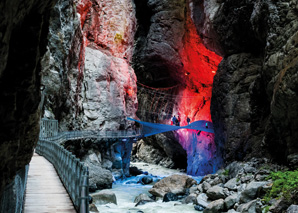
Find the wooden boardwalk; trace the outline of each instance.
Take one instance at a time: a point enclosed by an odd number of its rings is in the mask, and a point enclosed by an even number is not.
[[[48,213],[63,212],[67,213],[72,212],[76,212],[70,198],[59,177],[55,169],[52,164],[43,157],[38,155],[35,152],[29,165],[28,179],[26,189],[24,211],[26,213]]]

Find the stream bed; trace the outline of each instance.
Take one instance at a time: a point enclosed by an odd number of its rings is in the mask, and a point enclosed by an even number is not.
[[[144,175],[134,177],[130,177],[124,180],[119,180],[114,183],[112,187],[113,188],[108,190],[115,193],[117,200],[117,205],[113,204],[96,205],[99,212],[102,213],[163,213],[167,213],[198,212],[194,208],[194,204],[183,204],[179,201],[163,202],[160,200],[135,207],[136,203],[134,203],[134,200],[139,194],[144,193],[150,196],[151,194],[147,191],[154,185],[143,185],[140,183],[138,183],[139,179]],[[139,169],[143,171],[148,173],[153,176],[153,181],[156,182],[157,180],[173,174],[187,174],[178,170],[164,168],[164,167],[146,163],[139,162],[137,163],[131,163],[131,166],[135,166]],[[199,182],[202,177],[191,177]]]

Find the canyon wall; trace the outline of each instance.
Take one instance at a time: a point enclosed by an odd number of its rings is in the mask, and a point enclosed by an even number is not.
[[[43,60],[43,75],[42,82],[46,88],[45,116],[58,119],[62,129],[86,129],[109,130],[117,130],[131,127],[124,121],[127,116],[134,117],[137,106],[136,91],[136,78],[134,72],[129,63],[132,53],[133,40],[135,29],[135,17],[132,1],[125,1],[120,4],[116,4],[111,1],[68,1],[60,0],[51,16],[48,52]]]
[[[192,122],[198,120],[204,120],[211,121],[210,108],[210,104],[213,78],[216,72],[218,64],[221,60],[220,56],[206,49],[196,30],[192,17],[193,4],[189,1],[173,0],[169,1],[167,0],[157,1],[151,0],[149,1],[136,1],[136,14],[138,22],[138,29],[135,39],[135,48],[133,60],[133,64],[139,83],[139,92],[138,96],[139,104],[138,117],[142,120],[154,122],[158,116],[158,122],[170,124],[172,115],[180,116],[181,120],[181,125],[186,125],[186,119],[188,115]],[[188,130],[180,130],[176,132],[153,136],[144,140],[147,144],[151,144],[151,147],[159,150],[163,150],[166,156],[171,156],[169,149],[175,149],[176,156],[171,157],[172,161],[170,164],[174,167],[182,167],[187,165],[187,173],[195,175],[201,175],[207,173],[214,172],[220,164],[220,161],[215,160],[217,156],[221,156],[216,151],[213,134]],[[169,144],[168,140],[172,144],[179,143],[183,149],[187,151],[187,162],[185,162],[185,155],[179,146],[174,147]],[[138,155],[142,159],[148,158],[140,151]]]
[[[226,161],[241,160],[256,156],[266,156],[274,159],[279,162],[286,163],[297,167],[298,158],[297,133],[298,125],[297,120],[298,106],[297,45],[297,30],[298,26],[297,7],[297,1],[272,1],[268,0],[250,1],[238,1],[228,0],[226,1],[195,1],[198,9],[194,13],[197,30],[202,38],[205,45],[224,57],[215,76],[212,95],[211,112],[215,128],[216,144],[219,149],[224,149]]]
[[[4,187],[13,181],[17,171],[25,168],[25,165],[29,163],[32,156],[34,147],[38,139],[40,114],[38,109],[38,105],[40,101],[40,73],[41,67],[40,63],[41,57],[46,50],[48,28],[49,22],[49,14],[56,1],[55,0],[31,1],[7,0],[0,3],[0,88],[1,92],[0,113],[1,117],[0,122],[0,157],[1,161],[0,172],[0,197],[1,197]],[[13,194],[9,202],[14,202]],[[14,208],[12,205],[8,208]]]

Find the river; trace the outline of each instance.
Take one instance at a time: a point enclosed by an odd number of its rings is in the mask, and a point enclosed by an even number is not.
[[[183,204],[179,201],[163,202],[160,200],[135,207],[136,203],[133,202],[136,196],[143,193],[150,195],[148,191],[153,185],[144,185],[137,183],[140,177],[141,176],[136,177],[131,177],[121,181],[116,181],[110,191],[114,192],[116,196],[118,205],[113,204],[97,205],[97,207],[100,213],[157,213],[171,213],[194,212],[198,213],[198,211],[194,210],[194,204]],[[154,181],[173,174],[186,174],[180,171],[172,169],[168,169],[163,167],[151,164],[139,162],[137,163],[131,163],[131,166],[135,166],[143,171],[146,171],[153,176]],[[200,181],[202,177],[193,177],[195,180]]]

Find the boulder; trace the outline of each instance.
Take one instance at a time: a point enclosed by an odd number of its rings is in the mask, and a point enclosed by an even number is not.
[[[197,183],[195,180],[185,175],[172,175],[165,178],[164,178],[155,184],[149,191],[151,194],[156,196],[157,197],[163,197],[166,193],[171,192],[175,194],[185,194],[187,190],[186,189]]]
[[[148,195],[143,193],[144,194],[140,194],[135,198],[134,203],[137,203],[141,201],[146,201],[150,200],[148,201],[152,200]]]
[[[238,183],[237,178],[234,178],[230,179],[225,185],[224,183],[224,187],[229,189],[230,190],[237,190],[237,187]]]
[[[225,206],[228,210],[229,209],[233,207],[235,203],[239,201],[239,195],[236,193],[233,194],[225,198],[224,203],[225,201]]]
[[[145,176],[141,178],[141,183],[144,184],[149,184],[153,182],[153,178],[150,176]]]
[[[205,192],[210,188],[211,188],[211,185],[206,181],[202,183],[202,188],[204,193]]]
[[[290,204],[290,203],[287,202],[286,199],[282,198],[280,199],[273,203],[273,204],[269,209],[270,212],[275,213],[283,212],[283,211],[287,210]]]
[[[208,205],[203,211],[203,213],[215,213],[222,212],[224,208],[224,200],[222,199],[218,199],[220,200],[216,200],[208,204]]]
[[[251,181],[247,186],[244,191],[241,192],[240,201],[243,203],[249,202],[250,201],[257,197],[258,192],[261,188],[262,187],[268,183],[266,182],[259,182]]]
[[[169,192],[165,194],[163,198],[163,202],[177,201],[178,200],[178,196],[175,194],[171,192]]]
[[[91,195],[95,204],[98,205],[106,204],[111,203],[113,203],[117,205],[117,202],[116,195],[112,192],[108,190],[103,190],[97,193],[95,193]]]
[[[187,204],[191,203],[192,204],[197,204],[197,196],[195,194],[191,194],[189,195],[184,199],[183,203]]]
[[[262,208],[261,208],[262,206],[261,202],[258,200],[253,200],[249,202],[238,206],[237,210],[238,212],[249,213],[260,213],[262,212]]]
[[[197,204],[203,206],[205,208],[208,206],[209,202],[207,201],[208,199],[207,195],[204,193],[202,193],[198,195],[197,200]]]
[[[89,168],[89,184],[94,186],[95,184],[97,187],[97,189],[107,189],[112,187],[113,179],[112,173],[108,170],[101,168],[101,166],[100,165],[96,165],[92,163],[86,163],[85,161],[85,166],[86,164]]]
[[[130,175],[135,176],[143,174],[143,172],[136,167],[129,167],[129,169]]]
[[[298,205],[292,205],[287,209],[287,213],[293,213],[298,212]]]
[[[98,213],[99,212],[95,204],[93,203],[89,205],[89,210],[93,212]]]
[[[214,186],[209,189],[208,189],[206,193],[209,199],[210,198],[212,200],[216,200],[222,198],[223,198],[223,199],[227,197],[228,191],[228,190],[223,188],[223,187],[218,186]]]

